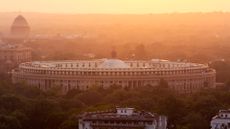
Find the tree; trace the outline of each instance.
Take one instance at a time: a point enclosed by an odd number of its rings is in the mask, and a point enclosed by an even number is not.
[[[47,126],[48,119],[49,119],[51,115],[55,112],[60,112],[59,105],[54,101],[47,99],[40,99],[35,101],[34,101],[30,107],[29,108],[27,112],[28,113],[29,121],[30,126],[34,129],[45,129]]]
[[[74,129],[78,128],[78,122],[76,118],[71,118],[66,120],[60,125],[60,129]]]
[[[21,124],[17,118],[11,116],[1,115],[0,116],[0,129],[22,129],[22,128]]]
[[[190,105],[188,105],[191,109],[192,111],[196,111],[196,112],[201,114],[205,119],[211,119],[212,116],[216,114],[221,107],[221,105],[217,99],[216,100],[215,96],[211,95],[200,95],[198,96],[194,96],[194,97],[191,102]]]
[[[68,114],[64,112],[53,112],[51,113],[50,113],[47,119],[46,124],[46,128],[49,129],[58,129],[61,125],[61,123],[67,119],[68,119]]]
[[[78,99],[84,103],[84,104],[89,105],[94,105],[100,102],[103,97],[99,92],[93,91],[85,91],[87,92],[83,92],[83,93],[78,95]]]
[[[25,113],[22,112],[24,111],[19,111],[17,110],[13,112],[9,115],[16,118],[17,118],[17,119],[20,123],[23,129],[28,129],[29,127],[29,123],[28,122],[29,120],[28,115],[27,117]]]
[[[0,98],[0,108],[4,108],[6,110],[11,112],[17,110],[22,109],[24,104],[23,103],[19,97],[14,95],[6,94],[8,95],[2,95]]]
[[[164,115],[168,116],[168,120],[169,120],[168,122],[169,126],[174,127],[178,123],[180,123],[181,118],[183,118],[185,114],[186,110],[185,111],[185,106],[183,102],[184,101],[179,100],[179,99],[172,95],[165,97],[161,98],[161,99],[158,104],[158,109],[160,114],[164,114]]]
[[[209,127],[209,121],[206,120],[201,114],[192,112],[184,118],[184,122],[186,123],[186,127],[188,127],[188,129],[208,129]]]

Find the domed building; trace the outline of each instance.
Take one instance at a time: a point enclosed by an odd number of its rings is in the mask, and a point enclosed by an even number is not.
[[[47,90],[53,87],[60,87],[64,93],[65,93],[72,89],[86,90],[94,86],[98,86],[102,87],[107,88],[114,85],[119,86],[124,88],[127,87],[132,88],[148,86],[159,86],[162,80],[164,80],[168,83],[168,87],[177,92],[182,93],[192,93],[200,90],[204,88],[214,88],[216,81],[216,74],[215,70],[206,65],[202,64],[182,62],[171,62],[173,61],[155,59],[151,60],[129,60],[125,61],[117,59],[98,59],[96,60],[81,60],[59,61],[40,61],[28,62],[20,64],[18,68],[12,71],[12,75],[13,83],[25,82],[29,85],[37,87],[43,90]]]
[[[27,39],[28,39],[30,32],[30,27],[26,19],[21,15],[20,15],[16,17],[13,22],[11,28],[9,40],[11,41],[18,42],[22,42],[26,40]]]
[[[123,61],[122,61],[118,59],[104,59],[103,63],[98,66],[98,68],[130,68],[130,66]]]

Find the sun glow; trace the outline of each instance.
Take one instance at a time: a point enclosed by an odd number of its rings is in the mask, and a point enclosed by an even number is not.
[[[8,12],[9,11],[38,12],[62,13],[162,13],[183,12],[203,12],[226,11],[230,11],[229,4],[230,6],[230,0],[10,0],[0,1],[0,11]]]

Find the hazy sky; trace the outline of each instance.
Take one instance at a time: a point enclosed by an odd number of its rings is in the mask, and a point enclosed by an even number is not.
[[[181,12],[200,12],[229,11],[230,13],[230,0],[0,0],[0,12],[19,12],[17,11],[25,12],[41,12],[62,13],[158,13]]]

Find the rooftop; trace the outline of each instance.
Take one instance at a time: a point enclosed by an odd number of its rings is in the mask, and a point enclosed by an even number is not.
[[[230,109],[226,110],[219,110],[219,111],[218,115],[215,116],[211,119],[230,119]]]
[[[11,44],[0,42],[0,49],[3,50],[8,50],[19,49],[23,49],[28,48],[24,46],[19,44]]]
[[[135,108],[116,108],[116,110],[101,111],[95,112],[88,112],[82,115],[81,117],[86,120],[117,120],[146,120],[146,121],[154,119],[156,116],[156,115],[149,112],[143,111],[137,111],[133,109]]]
[[[102,64],[99,65],[98,68],[130,68],[130,66],[123,61],[118,59],[105,59]]]

